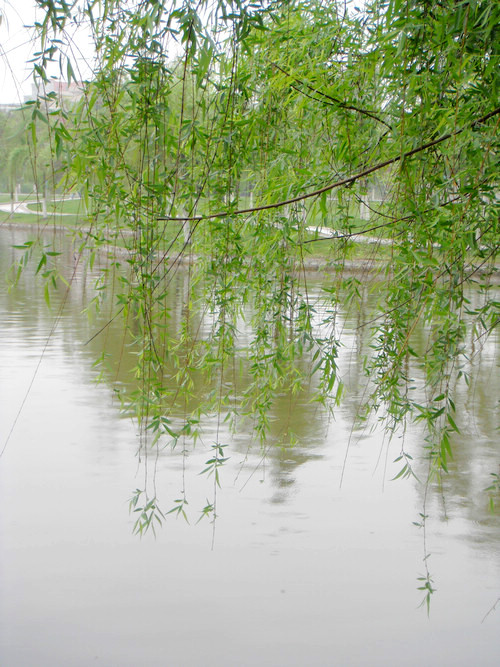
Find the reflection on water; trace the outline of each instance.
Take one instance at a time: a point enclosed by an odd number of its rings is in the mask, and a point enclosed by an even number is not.
[[[299,396],[281,395],[272,408],[270,443],[264,450],[252,441],[250,424],[242,426],[235,437],[223,432],[229,460],[221,472],[215,550],[210,550],[212,525],[203,521],[193,526],[213,489],[213,480],[201,474],[218,426],[216,417],[205,418],[201,440],[150,453],[156,470],[157,495],[168,503],[186,491],[191,526],[170,515],[155,539],[134,537],[126,503],[148,469],[137,461],[138,438],[134,421],[121,417],[112,386],[133,389],[134,352],[117,318],[99,337],[84,345],[109,316],[105,309],[94,322],[80,314],[94,294],[79,266],[69,294],[56,329],[51,333],[59,309],[56,298],[49,313],[33,276],[27,271],[14,291],[0,287],[0,433],[3,443],[25,398],[23,409],[0,465],[1,538],[0,664],[5,665],[325,665],[497,665],[500,646],[500,609],[481,621],[499,596],[500,517],[489,512],[486,488],[498,453],[499,339],[493,336],[471,361],[471,384],[457,387],[456,402],[464,434],[455,439],[449,475],[433,487],[427,507],[429,566],[439,593],[433,598],[430,621],[418,607],[417,577],[424,571],[422,533],[413,523],[421,513],[424,490],[416,480],[389,481],[399,470],[392,462],[401,447],[397,437],[390,442],[370,423],[351,428],[365,380],[360,360],[367,349],[359,324],[371,308],[368,288],[366,313],[338,312],[335,324],[346,333],[339,360],[347,392],[345,404],[332,415],[312,399],[314,387]],[[25,239],[2,229],[0,263],[4,271],[18,252],[9,247]],[[179,271],[172,286],[172,322],[180,321],[185,275]],[[105,383],[96,384],[93,363],[104,349],[109,356]],[[417,429],[407,435],[409,449],[417,455],[423,445]],[[74,255],[66,247],[63,261],[74,267]],[[345,462],[343,488],[338,485]]]

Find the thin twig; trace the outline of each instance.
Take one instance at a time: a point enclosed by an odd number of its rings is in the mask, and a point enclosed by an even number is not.
[[[342,101],[315,88],[306,82],[304,82],[290,74],[280,66],[275,63],[270,64],[297,83],[308,88],[309,90],[323,98],[322,101],[306,93],[296,86],[292,84],[292,87],[298,92],[314,100],[321,102],[330,106],[336,106],[343,109],[355,111],[361,115],[365,115],[385,125],[389,129],[393,128],[385,121],[379,117],[374,112],[360,108]]]
[[[496,601],[493,605],[485,615],[482,620],[481,623],[483,623],[488,616],[496,609],[496,607],[500,601],[500,597],[498,597]]]

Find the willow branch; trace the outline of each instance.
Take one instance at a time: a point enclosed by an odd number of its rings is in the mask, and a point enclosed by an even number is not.
[[[245,209],[241,209],[233,211],[221,211],[217,213],[205,215],[178,217],[159,217],[158,220],[183,221],[197,221],[221,218],[254,213],[278,208],[316,197],[324,193],[343,186],[349,185],[379,170],[440,144],[470,128],[480,124],[495,116],[500,114],[500,107],[497,108],[473,122],[468,126],[446,134],[436,139],[421,145],[411,150],[377,164],[354,175],[334,182],[314,191],[296,196],[292,198],[273,203]]]
[[[350,110],[369,117],[385,125],[389,129],[393,129],[389,124],[374,113],[374,112],[348,104],[322,91],[315,88],[309,84],[298,79],[289,73],[280,66],[275,63],[270,63],[273,66],[298,84],[306,87],[311,91],[322,98],[321,100],[306,93],[296,86],[292,85],[292,86],[297,92],[317,101],[320,101],[331,106],[335,106],[343,109]]]
[[[391,218],[386,222],[375,225],[374,226],[357,231],[348,233],[334,234],[330,236],[302,241],[299,245],[304,245],[310,243],[317,243],[323,241],[346,239],[364,235],[382,228],[390,226],[400,222],[411,220],[416,217],[415,213],[397,218]],[[440,208],[456,202],[462,199],[462,196],[457,196],[437,206]],[[427,208],[422,213],[424,214],[434,210],[434,208]],[[383,215],[378,211],[369,207],[371,211],[378,215]],[[389,218],[390,216],[385,215],[383,216]]]

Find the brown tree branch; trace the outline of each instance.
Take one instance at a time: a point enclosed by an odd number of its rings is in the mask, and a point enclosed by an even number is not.
[[[498,107],[487,114],[477,119],[468,126],[446,134],[434,140],[421,145],[411,150],[377,164],[354,175],[334,182],[314,191],[296,196],[292,198],[273,203],[245,209],[241,209],[233,211],[222,211],[213,214],[183,217],[159,217],[158,220],[183,221],[197,221],[221,218],[254,213],[267,210],[278,208],[311,198],[345,185],[349,185],[362,178],[383,168],[433,147],[451,138],[460,134],[466,129],[474,127],[482,123],[495,116],[500,114],[500,107]]]
[[[348,233],[334,234],[328,237],[322,237],[315,239],[309,239],[301,242],[300,245],[311,243],[316,243],[324,241],[346,239],[364,235],[373,231],[393,225],[399,222],[411,220],[416,217],[416,214],[410,214],[402,217],[396,218],[382,214],[374,209],[369,209],[377,215],[383,215],[383,217],[390,218],[387,222],[382,223],[357,231]],[[444,207],[462,199],[459,195],[439,205],[437,207]],[[433,208],[428,208],[423,211],[424,214],[434,210]],[[336,230],[330,230],[333,232]]]

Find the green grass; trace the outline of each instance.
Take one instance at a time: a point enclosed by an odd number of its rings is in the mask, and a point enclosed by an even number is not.
[[[65,215],[63,216],[56,213],[49,213],[47,217],[43,218],[39,213],[25,214],[16,213],[12,214],[4,211],[0,211],[0,225],[5,223],[20,224],[46,225],[50,226],[55,224],[72,228],[79,226],[85,222],[83,218],[76,215]]]
[[[47,212],[50,213],[71,214],[83,216],[84,214],[84,207],[82,201],[78,199],[69,200],[53,202],[47,201]],[[29,203],[27,207],[35,212],[42,211],[43,208],[41,203]]]

